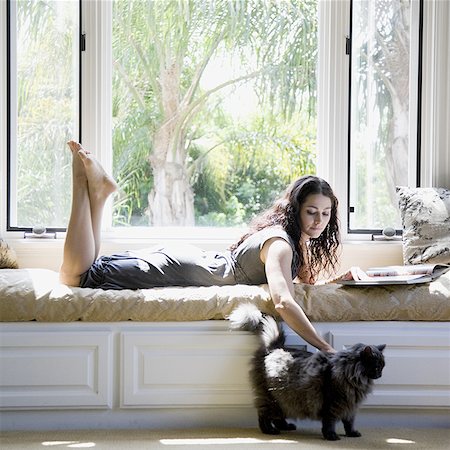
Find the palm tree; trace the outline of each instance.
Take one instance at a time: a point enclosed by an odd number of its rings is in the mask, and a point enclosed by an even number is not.
[[[316,31],[316,1],[294,0],[176,0],[131,2],[116,0],[115,15],[117,22],[117,49],[114,62],[116,72],[126,86],[137,111],[144,116],[150,129],[147,156],[153,175],[153,185],[148,198],[150,222],[154,225],[192,225],[194,221],[194,200],[190,177],[186,138],[193,121],[204,108],[210,96],[228,86],[256,79],[261,98],[268,98],[286,114],[293,113],[305,90],[315,93]],[[211,60],[224,52],[233,53],[241,60],[242,72],[206,90],[201,88],[201,79]]]

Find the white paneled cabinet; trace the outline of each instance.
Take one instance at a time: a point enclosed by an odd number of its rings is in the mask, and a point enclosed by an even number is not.
[[[228,331],[210,331],[206,333],[199,331],[175,331],[169,334],[160,331],[122,332],[121,344],[122,363],[121,394],[121,406],[125,408],[130,407],[151,407],[184,406],[193,407],[213,405],[231,406],[252,404],[248,374],[249,362],[256,345],[256,338],[245,333],[232,333]]]
[[[188,410],[206,408],[253,408],[252,396],[248,375],[250,359],[257,346],[257,338],[248,332],[229,332],[226,320],[199,322],[157,323],[74,323],[66,324],[22,323],[0,325],[1,348],[0,355],[0,404],[5,414],[15,410],[51,410],[102,409],[123,413],[142,410]],[[337,350],[361,341],[370,344],[386,344],[386,367],[382,378],[376,382],[373,392],[364,406],[379,408],[430,408],[448,410],[450,406],[450,332],[448,323],[392,322],[356,322],[352,323],[319,323],[314,325]],[[288,344],[302,344],[295,334],[289,333]]]
[[[112,358],[111,332],[69,332],[35,331],[27,332],[1,332],[0,372],[0,404],[2,408],[70,408],[93,407],[110,407],[112,398],[112,373],[111,368]]]
[[[364,405],[382,407],[450,407],[450,329],[448,324],[423,323],[417,328],[405,326],[398,322],[396,331],[386,329],[382,325],[367,327],[363,323],[347,329],[340,324],[336,324],[329,332],[329,340],[337,350],[359,342],[370,344],[386,344],[385,355],[386,364],[382,378],[376,381],[373,392],[368,398]]]

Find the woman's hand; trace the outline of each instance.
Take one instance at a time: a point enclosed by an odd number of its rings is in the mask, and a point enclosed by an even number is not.
[[[357,266],[353,266],[347,271],[337,277],[326,282],[329,283],[334,283],[340,281],[353,281],[370,280],[370,278],[361,268]]]
[[[329,353],[333,354],[338,352],[330,345],[328,344],[319,350],[325,353]]]

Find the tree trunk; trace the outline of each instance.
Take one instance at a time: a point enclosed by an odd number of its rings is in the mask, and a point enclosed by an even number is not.
[[[174,63],[167,67],[163,67],[160,72],[159,82],[161,89],[162,126],[154,133],[153,152],[150,156],[149,161],[153,171],[154,179],[154,186],[148,197],[149,205],[148,210],[151,225],[160,226],[194,225],[194,198],[187,171],[187,162],[185,144],[185,132],[183,126],[179,127],[180,113],[180,68]]]
[[[393,205],[397,205],[395,186],[408,186],[408,161],[409,143],[408,139],[409,133],[409,105],[401,102],[398,98],[392,98],[393,112],[393,116],[390,133],[392,137],[392,143],[386,150],[387,173],[388,181],[388,186],[390,190],[390,195]]]
[[[170,140],[167,139],[166,133],[160,129],[155,133],[154,148],[165,154],[165,159],[156,158],[152,156],[150,159],[154,177],[154,186],[149,195],[149,208],[150,224],[157,226],[166,226],[187,225],[191,226],[195,224],[193,194],[187,174],[184,155],[185,151],[184,146],[184,140],[178,144],[176,148],[172,149]]]
[[[404,51],[403,42],[409,42],[409,34],[403,26],[399,26],[393,43],[385,54],[385,71],[390,74],[390,81],[388,85],[392,103],[392,119],[389,128],[389,132],[391,137],[390,144],[386,149],[386,161],[389,192],[391,199],[393,205],[397,206],[397,200],[395,187],[408,185],[408,175],[409,129],[410,116],[409,89],[410,83],[414,82],[409,76],[409,52]]]

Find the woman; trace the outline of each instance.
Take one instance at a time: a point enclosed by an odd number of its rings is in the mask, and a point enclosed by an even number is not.
[[[330,271],[335,268],[339,243],[337,211],[337,200],[328,184],[323,180],[314,176],[301,177],[289,186],[283,197],[264,213],[253,221],[249,232],[228,251],[220,253],[207,252],[191,246],[157,247],[140,252],[98,257],[100,244],[101,218],[106,200],[117,188],[115,181],[107,174],[91,154],[74,141],[69,141],[73,157],[73,189],[72,208],[65,242],[63,260],[60,272],[61,283],[76,286],[109,289],[135,289],[162,286],[200,286],[238,284],[258,284],[267,283],[276,309],[284,321],[305,340],[320,350],[334,353],[333,348],[320,337],[294,298],[294,278],[304,283],[314,284],[320,271]]]

